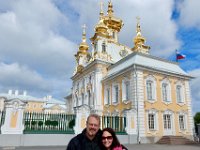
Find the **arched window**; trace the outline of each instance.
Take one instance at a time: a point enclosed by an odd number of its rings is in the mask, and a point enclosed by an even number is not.
[[[126,100],[130,100],[130,80],[128,78],[124,78],[126,79],[122,80],[122,101]]]
[[[156,80],[153,76],[149,75],[146,80],[146,97],[148,101],[153,102],[156,100]]]
[[[183,104],[185,100],[183,99],[185,99],[184,96],[184,89],[182,84],[180,83],[179,82],[176,86],[176,99],[177,103],[182,104]]]
[[[170,89],[171,91],[170,82],[166,79],[161,82],[162,94],[162,98],[163,102],[168,103],[172,102],[171,101],[171,93]]]
[[[153,100],[153,82],[151,80],[147,80],[146,84],[147,96],[148,101],[149,100]]]
[[[112,85],[112,102],[114,103],[118,103],[119,101],[119,84],[115,83]]]
[[[106,53],[106,45],[104,41],[102,44],[102,53]]]
[[[148,123],[147,121],[148,130],[150,131],[154,130],[152,131],[158,130],[158,125],[159,127],[158,122],[158,111],[154,109],[149,109],[151,110],[147,110],[147,117]]]
[[[111,104],[110,99],[111,95],[109,94],[111,94],[109,85],[107,85],[105,86],[104,95],[104,104]]]
[[[169,90],[168,85],[167,83],[163,83],[162,86],[162,93],[163,101],[167,101],[165,102],[169,101],[168,96],[168,88]]]

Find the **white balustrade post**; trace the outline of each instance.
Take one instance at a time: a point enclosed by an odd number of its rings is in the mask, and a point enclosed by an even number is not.
[[[6,109],[4,110],[6,111],[4,124],[1,128],[1,133],[4,134],[23,134],[24,127],[23,123],[23,119],[24,107],[25,103],[17,99],[14,99],[14,100],[7,102],[5,106]]]
[[[83,106],[76,108],[76,116],[74,130],[76,135],[77,134],[81,133],[86,126],[87,117],[88,117],[90,113],[90,108],[89,110],[88,106],[84,105]]]

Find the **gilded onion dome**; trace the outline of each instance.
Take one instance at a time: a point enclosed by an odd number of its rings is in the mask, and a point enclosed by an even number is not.
[[[79,46],[79,51],[78,49],[77,55],[80,54],[87,54],[88,52],[89,47],[86,41],[86,31],[85,30],[86,26],[84,24],[83,28],[82,39],[82,41]]]
[[[123,23],[121,19],[115,17],[113,14],[114,10],[113,12],[113,6],[111,0],[108,4],[108,12],[107,10],[108,14],[108,15],[104,17],[104,22],[106,26],[110,29],[117,30],[119,32],[121,29],[123,25]]]
[[[150,53],[149,52],[150,47],[149,46],[145,46],[145,41],[146,41],[144,37],[142,36],[141,31],[139,20],[139,18],[137,18],[138,22],[137,20],[136,35],[136,36],[133,40],[135,46],[132,48],[132,51],[137,51],[146,53]]]
[[[97,36],[98,35],[108,38],[109,37],[108,28],[105,24],[104,21],[104,16],[103,7],[103,3],[101,2],[100,14],[99,21],[95,27],[95,35],[91,38],[92,42]]]

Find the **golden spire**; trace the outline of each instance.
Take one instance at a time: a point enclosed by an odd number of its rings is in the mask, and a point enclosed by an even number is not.
[[[85,24],[81,27],[83,28],[82,35],[82,42],[85,43],[86,41],[86,25]]]
[[[100,19],[102,19],[104,15],[103,8],[104,5],[102,1],[100,3]]]
[[[113,6],[111,0],[108,2],[108,9],[107,13],[108,11],[108,16],[112,16],[114,11],[113,10]]]
[[[140,25],[140,18],[138,17],[136,17],[137,21],[136,32],[136,36],[133,40],[135,46],[132,48],[132,51],[136,51],[145,53],[149,53],[150,46],[149,48],[149,46],[145,46],[145,41],[146,41],[144,37],[142,37]]]
[[[105,24],[104,21],[104,19],[105,15],[104,17],[103,7],[103,3],[101,0],[100,5],[100,11],[99,16],[100,14],[99,21],[95,27],[95,35],[94,36],[90,38],[92,42],[93,41],[95,40],[97,36],[102,36],[107,38],[109,35],[108,30],[107,32],[108,28]]]
[[[140,21],[140,17],[136,17],[137,21],[137,25],[136,30],[137,36],[141,36]]]
[[[89,47],[87,43],[86,42],[86,25],[85,24],[81,27],[83,28],[82,37],[82,41],[79,46],[79,50],[78,53],[81,53],[86,54]]]
[[[108,2],[108,5],[107,16],[104,16],[104,22],[105,24],[108,28],[118,32],[120,31],[123,25],[123,24],[122,20],[114,16],[113,5],[111,1],[111,0]]]

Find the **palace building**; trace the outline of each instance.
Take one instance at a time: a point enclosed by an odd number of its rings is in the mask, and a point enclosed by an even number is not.
[[[95,29],[94,35],[90,39],[92,45],[90,50],[86,37],[86,32],[85,27],[83,28],[82,41],[79,45],[77,53],[75,55],[76,63],[77,63],[72,79],[73,83],[72,88],[72,94],[70,99],[72,102],[70,108],[74,107],[74,112],[82,108],[87,108],[90,112],[94,112],[104,116],[129,116],[132,130],[126,132],[129,134],[134,134],[143,140],[154,137],[160,137],[166,135],[183,136],[191,138],[193,134],[193,120],[191,106],[191,98],[189,81],[193,78],[181,68],[177,62],[169,61],[165,59],[153,56],[150,53],[150,47],[145,45],[146,39],[143,37],[139,19],[137,20],[136,27],[136,34],[133,38],[133,46],[129,47],[120,43],[118,35],[123,25],[123,21],[119,18],[115,16],[112,3],[111,0],[108,4],[107,14],[105,15],[101,4],[99,20],[94,29]]]
[[[59,113],[66,113],[66,106],[65,102],[56,99],[49,95],[42,98],[38,98],[30,95],[28,95],[26,91],[23,91],[23,93],[21,93],[17,90],[9,90],[8,93],[0,93],[0,112],[6,109],[5,106],[15,101],[24,103],[24,105],[23,107],[25,112],[46,113],[54,113],[52,114]]]

